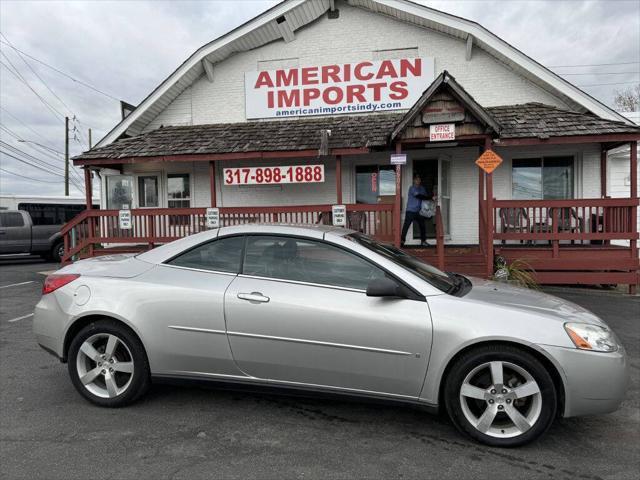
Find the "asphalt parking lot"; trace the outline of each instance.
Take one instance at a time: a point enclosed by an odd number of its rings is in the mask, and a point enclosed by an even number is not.
[[[632,384],[621,410],[609,415],[559,420],[540,441],[520,449],[502,450],[477,445],[461,436],[445,418],[403,406],[286,397],[209,388],[154,385],[146,399],[127,409],[101,409],[86,402],[73,390],[64,365],[38,347],[31,333],[33,308],[39,298],[43,277],[39,272],[55,269],[56,265],[36,260],[0,260],[0,474],[2,478],[90,479],[311,478],[446,478],[637,479],[640,468],[640,297],[630,297],[614,292],[562,289],[552,289],[553,293],[579,303],[603,317],[621,338],[631,356]]]

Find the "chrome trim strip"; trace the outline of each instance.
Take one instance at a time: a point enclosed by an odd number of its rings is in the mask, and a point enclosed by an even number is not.
[[[176,330],[188,331],[193,332],[197,332],[215,334],[225,334],[226,332],[222,330],[206,329],[204,328],[190,327],[174,325],[169,325],[168,328]]]
[[[418,397],[414,396],[351,388],[335,386],[280,380],[262,378],[250,376],[245,376],[225,374],[219,374],[195,371],[185,371],[175,370],[155,374],[155,376],[176,376],[174,375],[208,378],[226,380],[241,383],[262,384],[287,387],[286,386],[298,387],[316,391],[331,391],[357,394],[367,397],[374,396],[384,398],[395,398],[410,401],[417,403],[436,406]]]
[[[256,338],[297,343],[308,344],[358,350],[397,355],[409,356],[414,355],[410,352],[370,347],[354,345],[336,343],[285,337],[274,336],[241,332],[228,331],[227,334],[233,336]]]
[[[361,293],[366,293],[366,290],[324,284],[320,284],[308,282],[291,280],[278,278],[257,276],[255,275],[242,274],[238,274],[238,277],[279,282],[283,283],[287,283],[301,285],[317,287],[324,288]]]
[[[206,273],[223,275],[236,277],[239,274],[235,273],[227,272],[211,270],[180,266],[166,263],[161,263],[157,265],[164,267],[184,270],[189,271],[193,271]]]

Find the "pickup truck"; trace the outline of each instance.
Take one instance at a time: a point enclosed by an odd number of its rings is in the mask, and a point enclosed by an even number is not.
[[[29,253],[43,256],[48,259],[60,262],[64,252],[64,245],[60,230],[63,225],[35,225],[29,212],[21,210],[0,210],[0,254],[8,254]]]

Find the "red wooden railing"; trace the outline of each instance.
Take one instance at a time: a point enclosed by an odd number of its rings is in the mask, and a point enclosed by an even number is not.
[[[131,229],[121,229],[119,225],[119,210],[86,210],[65,225],[61,231],[65,245],[65,253],[63,263],[82,257],[94,256],[97,247],[102,252],[108,251],[104,246],[129,246],[138,248],[142,245],[148,249],[207,229],[205,220],[206,208],[160,209],[131,209]],[[320,224],[331,224],[331,205],[260,207],[223,207],[219,209],[221,225],[226,226],[255,223]],[[347,227],[367,234],[386,242],[393,241],[394,224],[393,217],[393,204],[347,204]]]
[[[508,261],[524,260],[530,267],[538,283],[555,284],[628,284],[631,293],[640,281],[637,242],[639,236],[636,224],[637,198],[603,198],[598,199],[544,200],[495,200],[490,219],[494,222],[491,247]]]
[[[638,239],[638,233],[634,228],[634,208],[638,203],[636,199],[623,198],[544,200],[493,200],[493,239],[503,241],[518,241],[524,243],[549,242],[557,247],[561,241],[575,244],[590,244],[595,241],[606,242],[613,240],[629,240]]]

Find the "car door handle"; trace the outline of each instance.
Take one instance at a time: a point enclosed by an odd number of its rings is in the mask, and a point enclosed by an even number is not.
[[[266,296],[259,292],[253,292],[249,293],[238,293],[237,296],[240,299],[258,303],[265,303],[269,302],[270,298]]]

